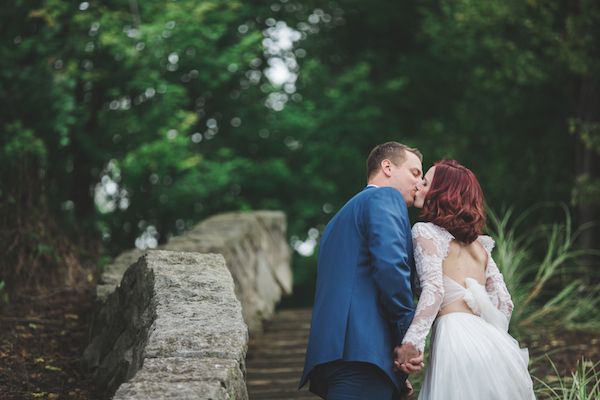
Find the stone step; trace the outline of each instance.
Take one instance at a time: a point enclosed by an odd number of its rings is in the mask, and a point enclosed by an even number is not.
[[[250,337],[250,341],[249,345],[251,345],[262,341],[281,340],[303,340],[308,341],[308,331],[298,330],[299,331],[279,332],[270,332],[264,336],[254,337]]]
[[[310,328],[310,322],[305,321],[301,322],[297,321],[295,322],[282,321],[277,323],[273,323],[270,325],[263,325],[263,333],[261,333],[259,337],[264,337],[265,333],[269,333],[273,335],[279,335],[286,334],[294,336],[299,335],[308,335]],[[252,336],[251,339],[255,339]]]
[[[304,363],[304,357],[299,357],[295,358],[282,360],[279,359],[275,360],[259,360],[261,359],[247,361],[246,366],[248,370],[257,369],[266,369],[271,368],[275,369],[282,368],[295,368],[301,371],[303,367]]]
[[[256,379],[248,380],[247,385],[248,390],[255,389],[260,389],[269,388],[267,389],[276,388],[293,388],[298,386],[299,380],[299,376],[293,377],[286,377],[282,378],[276,377],[270,377],[263,379]]]
[[[310,325],[311,309],[279,310],[270,322],[265,323],[263,334],[250,340],[246,362],[246,381],[250,400],[271,399],[319,399],[305,389],[297,390],[304,363],[304,359]]]
[[[282,343],[289,344],[304,345],[308,340],[308,332],[296,333],[286,333],[279,332],[272,334],[268,333],[260,337],[250,339],[249,346],[256,345],[261,346],[265,343],[276,345]]]
[[[255,348],[252,353],[253,357],[260,358],[272,358],[277,359],[283,356],[289,357],[294,356],[300,356],[304,357],[306,348],[304,346],[300,348],[296,347],[290,348],[267,348],[263,347],[259,348]]]
[[[279,368],[267,368],[247,370],[247,380],[248,382],[256,380],[273,379],[279,379],[292,378],[299,379],[298,372],[298,368],[289,368],[281,367]]]
[[[302,310],[298,311],[290,310],[283,310],[285,311],[280,311],[275,314],[274,317],[267,321],[267,324],[272,322],[291,321],[291,322],[296,321],[306,321],[310,322],[312,315],[312,311],[308,311]]]
[[[255,367],[256,368],[262,368],[265,366],[282,367],[303,366],[305,357],[304,354],[288,355],[273,357],[264,357],[264,354],[250,353],[249,354],[246,359],[246,366],[249,368]]]
[[[270,390],[266,390],[248,391],[250,400],[273,399],[319,399],[321,398],[311,393],[306,389],[300,390],[291,389],[283,390],[276,388]]]
[[[306,348],[308,338],[302,337],[295,337],[273,338],[269,336],[258,339],[250,344],[248,351],[252,351],[263,348],[267,346],[271,348],[285,348],[302,347]]]
[[[310,320],[312,313],[312,309],[286,309],[278,311],[277,312],[272,320],[279,320],[292,319],[290,320],[305,319]]]

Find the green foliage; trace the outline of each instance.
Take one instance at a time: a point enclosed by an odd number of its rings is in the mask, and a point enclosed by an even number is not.
[[[596,170],[591,172],[579,174],[576,179],[572,192],[571,201],[572,205],[598,205],[600,202],[600,179],[598,179]],[[571,134],[577,135],[586,147],[600,156],[600,123],[586,120],[585,121],[578,118],[573,118],[569,120],[569,130]]]
[[[600,153],[600,123],[587,121],[583,121],[579,119],[574,118],[569,120],[569,133],[578,135],[586,146],[595,152]]]
[[[540,400],[594,400],[600,398],[600,362],[593,363],[592,361],[583,359],[578,361],[576,368],[571,377],[561,377],[555,365],[548,356],[548,361],[552,366],[555,373],[550,382],[534,377],[537,382],[536,389],[536,394]],[[545,377],[546,380],[551,377]]]
[[[425,166],[442,157],[458,158],[477,173],[494,208],[506,204],[521,210],[538,201],[595,201],[596,189],[586,180],[575,181],[575,146],[567,128],[593,146],[596,140],[594,120],[582,114],[577,100],[581,79],[597,77],[597,4],[584,0],[581,13],[564,8],[562,1],[536,2],[452,0],[396,3],[349,0],[326,3],[311,0],[278,2],[161,1],[70,2],[37,0],[1,6],[3,44],[0,48],[0,156],[1,216],[15,214],[15,206],[29,199],[28,208],[47,210],[65,231],[79,227],[94,236],[101,236],[112,254],[129,247],[152,226],[162,241],[214,212],[238,209],[282,209],[288,216],[290,236],[305,237],[312,226],[321,229],[334,212],[365,185],[364,162],[373,145],[393,139],[421,148]],[[301,37],[291,48],[272,55],[267,47],[268,30],[276,26],[285,23]],[[266,69],[275,58],[283,59],[298,78],[283,86],[266,79]],[[560,215],[550,210],[537,220],[557,219]],[[274,98],[284,99],[277,107],[267,105]]]
[[[524,209],[534,202],[551,199],[568,202],[574,179],[574,145],[566,130],[566,121],[576,111],[569,101],[571,71],[560,56],[566,47],[557,41],[564,16],[557,3],[487,1],[483,2],[463,1],[424,2],[388,5],[380,2],[343,1],[320,9],[332,19],[317,23],[318,34],[306,29],[307,39],[298,44],[308,55],[300,61],[300,73],[297,85],[303,100],[289,102],[284,110],[275,116],[271,129],[285,132],[302,145],[287,159],[290,164],[312,166],[310,179],[319,179],[332,189],[325,193],[321,185],[314,192],[320,203],[330,202],[336,209],[363,185],[364,158],[375,144],[392,139],[417,146],[425,153],[425,166],[440,158],[458,158],[475,171],[483,183],[489,202],[498,208],[504,204]],[[278,15],[292,25],[305,20],[318,5],[312,1],[307,9],[291,12],[280,11]],[[323,221],[328,217],[316,214],[303,219],[310,221]],[[523,184],[527,179],[536,184]]]
[[[5,136],[5,143],[2,149],[1,158],[6,162],[5,167],[13,167],[17,166],[19,161],[28,160],[37,160],[43,163],[46,156],[46,149],[42,140],[36,137],[31,129],[24,129],[20,122],[15,122],[4,126],[2,131]]]
[[[565,218],[564,222],[547,225],[526,226],[531,219],[532,212],[547,205],[542,204],[526,211],[514,219],[510,209],[500,217],[493,212],[489,214],[492,234],[496,242],[494,258],[503,275],[514,304],[514,309],[511,321],[511,329],[518,333],[523,333],[537,326],[560,327],[567,329],[585,329],[595,331],[600,331],[600,319],[595,311],[600,305],[600,291],[597,287],[587,285],[585,277],[585,270],[578,265],[583,256],[599,253],[575,249],[574,243],[579,232],[572,232],[572,222],[567,208],[563,206]]]
[[[4,304],[8,303],[9,301],[8,293],[5,290],[5,282],[2,280],[0,280],[0,298]]]
[[[571,203],[575,205],[586,204],[593,204],[597,202],[600,197],[600,180],[595,179],[588,174],[583,174],[578,176],[575,182],[572,193]]]
[[[587,159],[593,158],[600,159],[600,116],[598,112],[600,61],[599,43],[600,33],[600,9],[597,2],[586,0],[577,2],[578,12],[568,15],[565,19],[565,34],[558,40],[561,46],[560,56],[580,84],[578,106],[568,121],[570,133],[576,136],[593,155],[587,155]],[[600,180],[597,166],[590,165],[578,175],[574,187],[572,199],[573,204],[588,210],[595,210],[597,214],[600,207],[600,198],[599,194]]]

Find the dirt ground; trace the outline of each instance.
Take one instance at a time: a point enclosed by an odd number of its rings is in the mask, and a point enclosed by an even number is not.
[[[91,321],[93,305],[93,294],[92,287],[78,290],[70,289],[56,290],[43,295],[31,296],[23,295],[7,304],[3,304],[0,310],[0,399],[93,399],[91,382],[81,363],[81,356],[88,341],[88,328]]]
[[[549,331],[540,326],[539,331],[533,333],[527,338],[521,342],[521,347],[528,347],[530,354],[530,371],[532,375],[548,383],[555,381],[558,373],[561,377],[570,377],[578,362],[584,358],[587,362],[591,361],[594,364],[600,362],[600,337],[599,333],[566,331],[567,330]],[[553,362],[557,370],[555,371],[552,365]]]
[[[42,295],[32,296],[23,295],[0,308],[0,399],[94,399],[92,382],[81,364],[81,357],[88,339],[88,328],[91,321],[94,298],[92,286],[79,290],[69,289],[59,290]],[[548,354],[556,366],[561,376],[569,376],[582,356],[594,363],[600,361],[600,339],[597,334],[562,331],[551,333],[541,327],[538,332],[522,341],[522,345],[529,347],[532,361],[531,370],[533,375],[545,381],[552,381],[556,375],[550,363],[543,355]]]

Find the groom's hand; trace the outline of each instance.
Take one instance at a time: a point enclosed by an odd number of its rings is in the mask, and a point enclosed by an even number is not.
[[[418,351],[415,346],[410,343],[406,343],[401,346],[397,346],[394,350],[394,369],[401,371],[408,374],[420,371],[424,367],[423,358],[423,354]]]
[[[407,374],[418,372],[424,367],[423,356],[421,353],[418,357],[411,359],[407,362],[400,365],[399,369],[403,372]]]
[[[414,390],[412,385],[410,381],[407,379],[405,382],[404,386],[404,390],[401,394],[399,400],[404,400],[408,399],[412,397],[414,393]]]

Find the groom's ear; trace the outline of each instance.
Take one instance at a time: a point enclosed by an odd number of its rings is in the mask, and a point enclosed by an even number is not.
[[[386,159],[385,159],[381,161],[380,165],[381,169],[385,176],[390,177],[392,173],[391,169],[392,163],[390,160]]]

